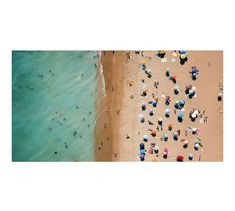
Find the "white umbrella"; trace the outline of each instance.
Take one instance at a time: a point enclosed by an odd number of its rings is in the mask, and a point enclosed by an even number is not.
[[[175,90],[179,90],[179,86],[177,85],[175,86],[174,87]]]
[[[191,118],[196,118],[196,114],[194,113],[193,112],[191,116],[193,117]]]
[[[196,110],[194,112],[196,116],[200,113],[198,112],[200,111]]]
[[[189,90],[189,94],[193,94],[195,92],[193,90]]]
[[[184,144],[188,144],[189,142],[190,141],[186,140],[182,143]]]
[[[193,146],[195,146],[195,148],[199,148],[199,144],[197,143]]]
[[[189,157],[189,159],[192,160],[193,158],[193,156],[190,152]]]
[[[144,140],[148,140],[148,136],[145,134],[143,137]]]
[[[143,122],[144,122],[144,116],[145,115],[141,114],[139,116],[140,121]]]

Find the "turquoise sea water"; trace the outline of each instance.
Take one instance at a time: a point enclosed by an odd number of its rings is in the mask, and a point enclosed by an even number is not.
[[[13,51],[12,56],[12,75],[13,113],[12,126],[13,130],[12,143],[12,157],[13,161],[94,161],[94,137],[95,115],[96,77],[97,70],[95,64],[97,61],[97,51],[90,52],[86,51],[24,51]]]

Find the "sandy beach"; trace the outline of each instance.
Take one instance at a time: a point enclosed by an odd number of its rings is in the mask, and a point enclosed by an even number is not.
[[[156,51],[144,51],[137,54],[133,51],[101,51],[101,63],[104,74],[106,96],[100,97],[97,107],[96,130],[96,145],[95,149],[96,161],[139,161],[139,145],[143,140],[143,135],[148,135],[149,140],[145,144],[146,155],[145,156],[145,161],[175,161],[176,156],[180,154],[184,156],[184,161],[189,161],[188,156],[191,152],[193,156],[193,161],[223,161],[223,100],[219,102],[217,99],[218,93],[223,92],[222,88],[223,78],[223,51],[187,51],[188,55],[188,61],[183,65],[180,64],[178,51],[166,51],[164,59],[159,58],[156,54]],[[183,122],[178,122],[177,118],[178,110],[174,111],[174,103],[178,100],[185,100],[185,105],[183,111],[184,115]],[[185,86],[190,84],[196,87],[196,96],[189,100],[185,94]],[[193,123],[189,117],[189,113],[192,109],[196,109],[200,111],[202,116],[198,118]],[[195,65],[199,71],[199,75],[196,80],[192,80],[189,72]],[[149,153],[151,143],[157,144],[159,150],[158,155]],[[141,63],[145,63],[147,69],[151,70],[151,78],[148,78],[146,74],[140,67]],[[147,102],[152,101],[152,93],[158,98],[158,103],[156,108]],[[200,138],[203,146],[196,151],[194,146],[196,138]],[[198,135],[194,135],[190,132],[185,133],[188,127],[199,129]],[[176,85],[166,76],[167,69],[172,76],[176,76]],[[173,141],[173,132],[180,130],[180,134],[177,141]],[[167,159],[163,158],[163,150],[166,146],[169,151]],[[161,96],[170,96],[170,105],[165,105],[165,99]],[[157,129],[159,116],[163,119],[163,126]],[[144,86],[147,90],[147,97],[140,96]],[[139,118],[140,113],[144,115],[145,119],[145,123],[140,123]],[[174,87],[179,85],[179,95],[174,94]],[[165,109],[170,109],[170,117],[165,118]],[[165,133],[170,138],[166,141],[160,139]],[[156,136],[152,138],[150,130],[156,130],[157,132]],[[187,148],[183,148],[183,140],[187,140],[188,144]],[[146,103],[146,110],[142,111],[141,107],[142,103]],[[172,131],[167,130],[169,123],[173,125]],[[154,115],[149,115],[149,110],[153,110]],[[201,117],[203,118],[205,122],[200,122]]]

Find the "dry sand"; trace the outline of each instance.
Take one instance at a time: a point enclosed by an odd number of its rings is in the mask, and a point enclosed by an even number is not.
[[[149,135],[149,141],[145,144],[147,152],[146,155],[146,161],[173,161],[178,154],[184,155],[186,161],[188,161],[188,154],[192,153],[194,157],[193,161],[198,161],[200,156],[201,161],[223,161],[223,103],[217,101],[217,96],[220,91],[218,81],[223,81],[223,51],[189,51],[188,61],[184,65],[180,65],[178,57],[173,56],[171,51],[166,51],[167,62],[161,62],[155,51],[144,51],[143,56],[134,52],[130,52],[130,61],[128,61],[127,52],[115,51],[115,53],[106,51],[102,53],[102,57],[101,62],[103,66],[106,90],[106,97],[102,98],[98,103],[96,134],[96,145],[95,152],[97,161],[139,161],[138,155],[139,151],[139,144],[142,140],[144,134]],[[184,115],[184,120],[181,124],[177,120],[177,116],[174,112],[174,101],[182,99],[186,100]],[[188,118],[189,111],[194,108],[204,112],[208,118],[206,123],[200,123],[198,117],[195,123]],[[170,68],[170,73],[177,76],[177,84],[180,88],[180,92],[177,96],[173,93],[175,85],[165,76],[166,68]],[[192,99],[186,99],[184,91],[187,84],[191,84],[197,88],[197,97]],[[151,105],[147,105],[146,111],[141,111],[141,103],[151,101],[153,92],[159,99],[158,105],[155,109]],[[163,131],[158,132],[156,137],[151,137],[148,129],[156,129],[158,117],[163,117]],[[200,72],[199,78],[194,82],[191,78],[189,72],[192,66],[196,66]],[[155,154],[149,154],[148,151],[151,142],[157,143],[160,151],[158,158]],[[199,135],[195,135],[189,134],[185,137],[185,130],[187,126],[200,128]],[[147,61],[145,66],[152,71],[152,78],[147,78],[147,75],[140,69],[140,65],[143,61]],[[203,145],[203,150],[194,151],[194,142],[197,137],[201,138]],[[145,97],[140,96],[142,85],[141,79],[144,79],[147,85],[148,95]],[[146,120],[150,120],[155,125],[149,125],[147,121],[142,124],[139,121],[139,114],[144,114]],[[172,132],[180,129],[181,133],[178,141],[173,141]],[[171,96],[171,104],[166,106],[165,101],[161,96],[162,94]],[[170,152],[167,159],[163,158],[163,147],[168,147]],[[181,139],[187,139],[189,142],[189,146],[186,150],[182,146]],[[167,107],[171,110],[171,114],[170,118],[166,118],[164,114]],[[167,142],[160,140],[164,133],[168,134],[169,138]],[[173,123],[173,130],[169,132],[167,126],[169,123]],[[150,117],[148,113],[149,109],[154,110],[155,114]],[[158,90],[154,86],[154,81],[159,82]],[[171,59],[177,59],[173,63]],[[144,58],[151,57],[151,60]],[[103,125],[106,124],[106,129]]]

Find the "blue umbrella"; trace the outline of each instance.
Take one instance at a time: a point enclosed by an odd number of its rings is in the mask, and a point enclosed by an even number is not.
[[[145,147],[144,143],[140,143],[140,145],[139,143],[140,149],[145,149]]]
[[[145,160],[145,155],[144,154],[140,154],[140,160],[143,161]]]
[[[154,100],[152,102],[153,107],[156,107],[157,106],[157,102],[158,101]]]
[[[179,53],[182,54],[186,54],[186,51],[184,50],[179,50]]]
[[[178,114],[178,118],[183,118],[183,112],[179,112]]]
[[[145,154],[145,150],[144,149],[140,149],[140,154],[146,155]]]
[[[165,111],[166,114],[170,114],[170,109],[167,108]]]
[[[180,100],[179,102],[180,106],[182,106],[186,103],[185,102],[184,100]]]
[[[195,73],[197,72],[197,68],[196,67],[192,67],[192,72],[196,72]]]

